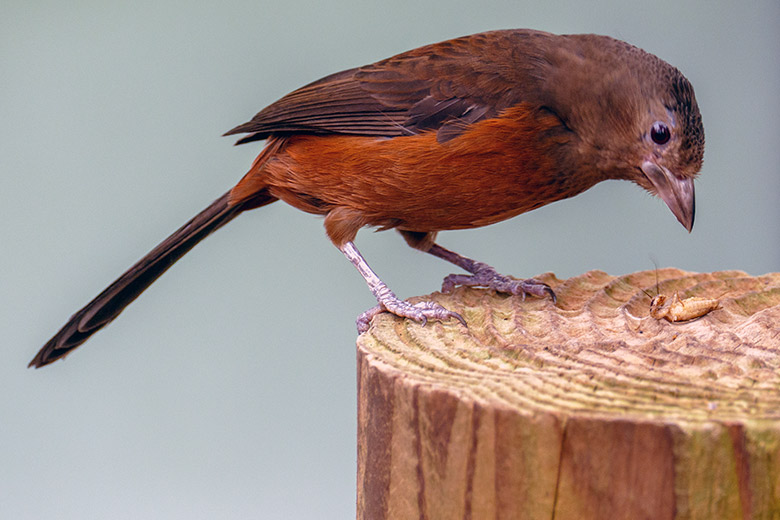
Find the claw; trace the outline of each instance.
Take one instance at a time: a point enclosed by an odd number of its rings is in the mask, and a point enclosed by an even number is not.
[[[466,322],[465,320],[459,313],[452,311],[452,317],[458,320],[464,327],[468,327]]]
[[[433,243],[427,250],[428,253],[452,263],[472,274],[468,275],[460,275],[452,274],[446,277],[442,284],[442,292],[447,293],[453,290],[456,285],[473,286],[480,286],[489,288],[499,292],[522,296],[523,300],[528,293],[540,297],[549,294],[554,304],[558,301],[552,289],[546,284],[534,279],[515,281],[497,273],[495,269],[488,265],[463,256]]]
[[[544,297],[546,294],[550,296],[554,304],[557,303],[556,295],[550,286],[536,279],[531,278],[519,282],[520,286],[520,290],[522,290],[524,294],[531,294],[540,297]]]
[[[522,296],[523,301],[528,294],[539,297],[550,296],[554,304],[558,303],[554,292],[550,286],[538,280],[532,278],[516,281],[499,274],[491,267],[481,263],[475,275],[459,275],[453,274],[446,276],[442,284],[442,292],[447,293],[452,291],[456,285],[485,287],[498,292]]]
[[[550,296],[553,303],[555,306],[557,303],[557,298],[553,290],[549,286],[545,286],[545,292],[547,292]]]
[[[360,314],[356,320],[356,325],[359,335],[365,332],[369,329],[371,320],[378,314],[386,311],[381,305],[377,305]]]
[[[367,310],[358,317],[356,321],[358,332],[362,334],[367,331],[374,316],[382,312],[389,312],[397,316],[411,319],[418,322],[423,326],[427,324],[429,319],[433,319],[441,321],[452,318],[457,319],[462,325],[467,326],[465,320],[459,313],[449,310],[434,302],[429,301],[421,302],[414,304],[398,299],[394,296],[385,297],[380,304]]]

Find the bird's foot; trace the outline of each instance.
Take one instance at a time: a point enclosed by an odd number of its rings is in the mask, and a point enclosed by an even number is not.
[[[442,282],[442,292],[447,293],[451,292],[456,285],[485,287],[503,293],[522,296],[523,300],[528,294],[540,297],[549,295],[555,304],[557,300],[555,294],[550,286],[538,280],[531,278],[523,280],[513,280],[496,272],[491,266],[480,262],[474,262],[474,274],[470,275],[454,274],[448,275]]]
[[[462,316],[456,312],[451,311],[432,301],[425,301],[414,304],[398,299],[394,294],[390,293],[389,295],[384,296],[378,305],[369,309],[361,314],[356,321],[358,332],[362,333],[367,331],[373,317],[382,312],[389,312],[397,316],[409,318],[421,323],[424,326],[429,319],[444,321],[453,317],[466,326],[466,322]]]

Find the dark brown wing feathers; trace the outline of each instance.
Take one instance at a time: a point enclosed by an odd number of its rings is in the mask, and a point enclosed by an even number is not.
[[[272,134],[281,135],[288,133],[342,133],[366,135],[389,136],[401,135],[405,133],[400,126],[405,118],[402,112],[385,106],[367,94],[354,79],[354,74],[357,68],[335,74],[296,90],[258,113],[252,120],[229,131],[225,135],[248,133],[253,134],[239,140],[237,144],[265,139]]]
[[[545,63],[538,40],[555,37],[546,33],[524,30],[508,30],[469,36],[416,49],[370,65],[333,74],[290,93],[257,114],[252,120],[229,131],[225,135],[250,133],[236,144],[265,139],[273,134],[316,133],[336,133],[391,137],[413,134],[428,130],[440,130],[439,141],[445,141],[459,134],[468,124],[497,115],[500,111],[523,101],[530,101],[538,81],[537,67]]]

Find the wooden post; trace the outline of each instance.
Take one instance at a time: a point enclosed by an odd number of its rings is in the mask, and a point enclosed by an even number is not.
[[[449,295],[433,294],[431,298],[466,317],[468,330],[455,321],[421,325],[385,314],[375,317],[371,329],[358,340],[358,518],[368,520],[397,519],[720,519],[780,519],[780,273],[755,277],[736,271],[696,274],[670,268],[615,277],[596,271],[563,281],[550,274],[539,277],[556,290],[558,306],[546,299],[510,297],[482,290],[460,288]],[[692,322],[674,323],[649,317],[650,297],[656,294],[656,275],[661,293],[721,299],[719,308]]]

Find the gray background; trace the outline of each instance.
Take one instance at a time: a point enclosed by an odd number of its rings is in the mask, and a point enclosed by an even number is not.
[[[529,27],[556,32],[597,32],[624,39],[656,54],[680,68],[695,86],[708,138],[704,169],[697,186],[697,221],[689,236],[661,202],[628,183],[605,183],[580,196],[485,229],[445,233],[441,243],[520,277],[551,271],[564,278],[597,268],[615,274],[653,268],[651,255],[662,265],[698,271],[740,268],[756,275],[778,269],[780,226],[780,88],[779,2],[624,2],[433,1],[335,2],[256,1],[135,2],[6,0],[0,4],[0,244],[0,328],[3,338],[0,365],[0,518],[183,518],[348,518],[354,515],[355,455],[355,315],[374,303],[362,280],[325,237],[320,220],[279,204],[245,215],[200,245],[105,330],[65,361],[35,372],[24,365],[67,317],[160,240],[234,184],[246,170],[261,146],[231,147],[233,139],[219,136],[292,89],[329,73],[370,62],[427,43],[494,28]],[[434,291],[451,267],[408,248],[397,234],[363,232],[356,242],[381,276],[402,298]]]

